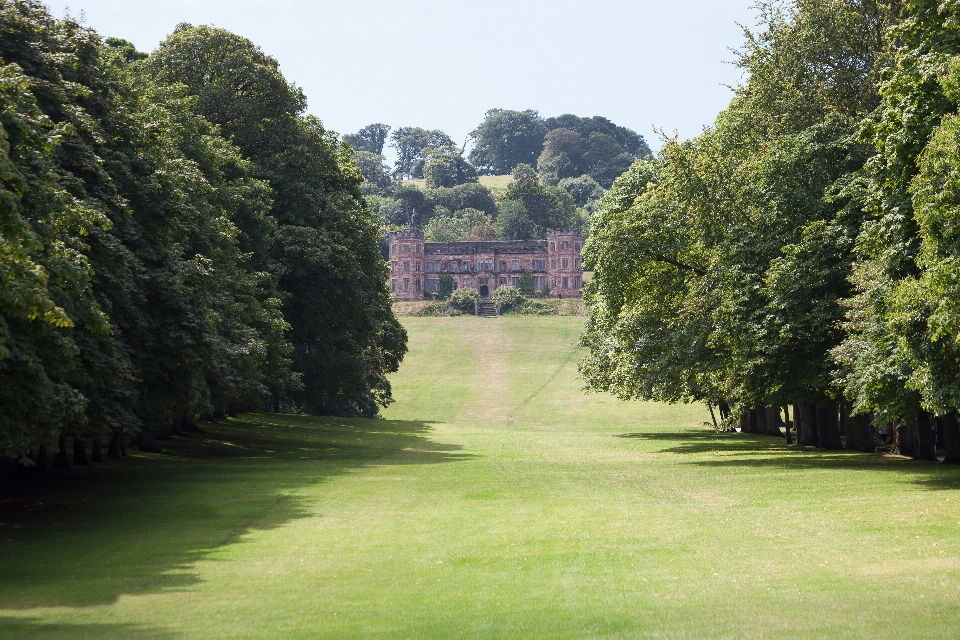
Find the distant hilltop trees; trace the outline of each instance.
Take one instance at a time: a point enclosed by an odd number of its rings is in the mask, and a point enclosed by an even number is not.
[[[535,110],[517,111],[492,108],[471,135],[474,144],[468,155],[445,132],[413,127],[393,128],[378,122],[342,138],[352,147],[354,159],[365,180],[361,188],[386,230],[404,225],[413,213],[430,241],[475,240],[515,240],[542,238],[547,228],[578,227],[588,232],[590,216],[613,181],[639,159],[650,158],[651,152],[644,137],[601,116],[581,117],[570,114],[545,119]],[[481,176],[511,175],[515,179],[492,186],[481,184]],[[389,143],[398,157],[392,169],[387,163],[383,151]],[[423,188],[402,181],[423,180]]]

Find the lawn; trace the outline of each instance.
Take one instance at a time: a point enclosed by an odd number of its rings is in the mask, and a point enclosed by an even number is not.
[[[175,439],[162,454],[133,454],[36,489],[4,492],[0,514],[0,638],[433,638],[948,637],[960,635],[960,470],[892,457],[797,450],[774,438],[713,433],[704,407],[628,403],[580,392],[576,374],[582,318],[403,318],[410,333],[410,353],[394,379],[396,402],[379,421],[255,415],[202,426],[207,433]]]

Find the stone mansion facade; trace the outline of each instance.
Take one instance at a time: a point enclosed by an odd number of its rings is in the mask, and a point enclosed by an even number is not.
[[[546,240],[500,241],[425,242],[423,232],[409,226],[406,230],[389,233],[390,287],[392,295],[401,300],[423,299],[438,291],[441,275],[450,275],[454,288],[469,287],[477,289],[483,297],[488,297],[493,290],[502,286],[518,287],[521,273],[531,273],[535,290],[554,297],[579,297],[582,286],[583,272],[581,254],[583,239],[580,229],[565,229],[548,231]]]

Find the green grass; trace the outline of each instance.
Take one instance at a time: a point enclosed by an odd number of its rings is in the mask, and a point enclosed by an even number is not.
[[[261,415],[204,426],[207,434],[176,439],[163,454],[143,454],[72,473],[70,481],[5,495],[0,509],[0,638],[434,638],[953,637],[960,628],[960,471],[891,457],[800,451],[771,438],[716,433],[699,425],[707,416],[703,408],[619,402],[607,396],[581,394],[575,373],[581,317],[483,318],[405,318],[412,350],[394,381],[397,401],[382,422]]]
[[[496,190],[505,190],[513,180],[512,175],[499,175],[495,176],[479,176],[478,180],[481,185],[485,186],[489,189]],[[401,181],[404,186],[415,186],[421,189],[426,188],[426,180],[422,179],[410,179]]]

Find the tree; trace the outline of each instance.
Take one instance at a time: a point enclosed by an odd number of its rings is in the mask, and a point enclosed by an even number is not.
[[[375,123],[362,128],[357,133],[344,135],[343,140],[355,150],[383,156],[383,152],[391,127],[381,123]]]
[[[531,167],[521,164],[514,168],[514,182],[506,189],[505,200],[521,202],[531,222],[538,230],[538,234],[550,229],[568,228],[575,222],[575,213],[572,199],[568,193],[562,189],[543,185],[537,178]]]
[[[500,109],[492,109],[486,113],[483,122],[470,134],[474,141],[474,146],[469,157],[481,175],[501,175],[511,173],[516,165],[523,163],[534,165],[540,153],[548,128],[537,112],[533,110],[515,111]]]
[[[472,182],[477,182],[477,172],[475,167],[465,160],[459,150],[449,147],[444,147],[437,149],[431,149],[426,152],[425,161],[422,172],[426,182],[426,186],[432,188],[443,187],[447,188]]]
[[[500,205],[496,223],[498,237],[503,240],[525,240],[540,236],[542,232],[531,220],[522,201],[514,200],[503,200]]]
[[[423,178],[423,168],[428,151],[446,148],[454,148],[455,146],[451,138],[443,132],[438,130],[428,130],[417,127],[406,127],[396,129],[391,136],[391,145],[397,152],[398,156],[393,175],[398,178]]]
[[[379,229],[363,205],[359,189],[361,175],[351,161],[349,147],[338,142],[315,118],[304,116],[304,96],[284,79],[275,62],[247,40],[220,29],[198,27],[175,31],[145,63],[161,81],[183,83],[196,98],[195,110],[222,128],[252,162],[258,177],[268,181],[274,198],[270,213],[277,225],[271,255],[281,267],[274,277],[283,297],[283,316],[290,325],[294,369],[303,376],[304,388],[296,400],[310,413],[371,416],[392,400],[386,375],[396,369],[406,348],[405,332],[391,313],[386,281],[386,268],[378,249]]]
[[[551,130],[561,128],[576,132],[585,139],[595,132],[612,137],[621,148],[635,159],[649,158],[652,154],[644,138],[633,130],[616,125],[608,119],[600,116],[596,116],[589,118],[583,118],[570,114],[563,115],[546,119],[546,124]]]
[[[383,156],[372,152],[354,149],[352,156],[353,160],[365,181],[361,188],[364,195],[381,195],[391,186],[392,182],[389,168],[386,164]]]

